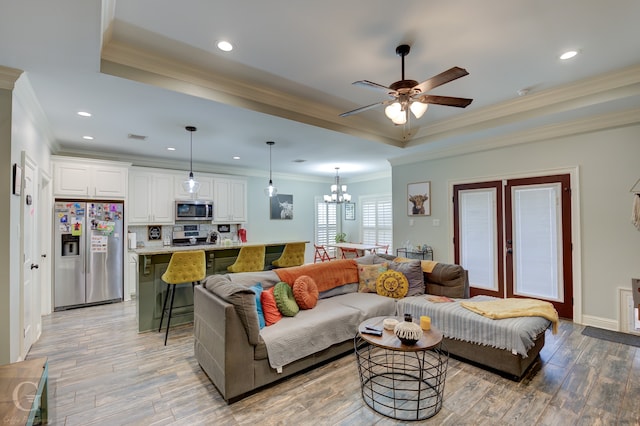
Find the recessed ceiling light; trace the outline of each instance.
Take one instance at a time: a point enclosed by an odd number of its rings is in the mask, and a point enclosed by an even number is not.
[[[232,159],[235,160],[240,160],[240,156],[233,156]]]
[[[78,110],[77,115],[85,117],[91,117],[92,115],[91,113],[84,111],[79,111]]]
[[[167,150],[170,151],[174,151],[177,149],[174,147],[167,147]]]
[[[578,51],[574,50],[569,50],[560,55],[560,59],[563,60],[571,59],[571,58],[575,57],[578,53]]]
[[[230,42],[223,40],[221,40],[217,42],[217,45],[218,49],[219,49],[226,52],[233,50],[233,46]]]
[[[94,137],[90,136],[83,136],[83,139],[88,140],[94,140]]]

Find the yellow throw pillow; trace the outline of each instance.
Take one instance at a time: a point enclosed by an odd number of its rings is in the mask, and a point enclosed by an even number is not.
[[[381,273],[385,272],[388,268],[388,264],[385,261],[384,263],[369,265],[358,265],[358,273],[359,283],[358,292],[369,293],[376,293],[376,281]]]
[[[376,282],[376,288],[377,294],[388,297],[397,298],[395,299],[403,298],[408,293],[409,285],[408,281],[405,275],[395,270],[388,270],[379,275]]]

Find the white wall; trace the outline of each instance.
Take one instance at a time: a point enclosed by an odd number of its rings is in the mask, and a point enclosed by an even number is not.
[[[453,258],[452,230],[451,185],[464,180],[475,181],[481,178],[493,178],[508,175],[537,174],[542,171],[578,167],[579,187],[574,187],[572,196],[579,202],[579,235],[573,235],[574,244],[580,242],[581,269],[574,279],[574,287],[581,286],[582,317],[575,321],[613,329],[617,327],[618,312],[617,287],[630,287],[632,277],[640,277],[640,234],[630,223],[633,196],[629,191],[634,182],[640,177],[640,126],[636,125],[503,148],[481,152],[393,167],[394,221],[394,243],[409,239],[412,243],[427,242],[433,246],[436,260],[452,262]],[[414,225],[410,227],[406,209],[406,183],[431,181],[432,200],[430,217],[414,218]],[[433,219],[440,219],[440,227],[434,226]]]
[[[0,194],[8,203],[8,220],[3,220],[1,225],[8,238],[0,249],[0,256],[4,259],[8,259],[8,279],[0,284],[1,299],[3,300],[3,315],[0,329],[0,363],[16,362],[24,354],[20,354],[20,317],[21,313],[20,278],[21,266],[20,243],[21,239],[20,218],[21,197],[11,195],[12,176],[11,168],[14,163],[20,164],[23,150],[37,163],[39,168],[50,171],[50,156],[49,141],[46,130],[47,123],[42,119],[41,111],[32,91],[30,84],[24,73],[16,82],[13,92],[3,90],[2,103],[0,114],[2,121],[0,128],[10,125],[10,139],[2,149],[10,153],[2,164],[2,169],[7,171],[2,179],[4,190]],[[36,288],[35,297],[41,297],[41,291]],[[50,287],[50,282],[43,285]],[[5,199],[4,194],[8,194]]]
[[[314,231],[315,210],[314,197],[327,191],[330,183],[322,183],[282,178],[274,176],[273,180],[279,194],[293,194],[293,220],[270,220],[269,199],[263,192],[268,183],[268,178],[256,177],[249,177],[247,188],[248,221],[246,225],[248,241],[257,241],[300,240],[309,241],[306,247],[305,258],[306,263],[313,262],[314,249],[313,244],[315,240]]]

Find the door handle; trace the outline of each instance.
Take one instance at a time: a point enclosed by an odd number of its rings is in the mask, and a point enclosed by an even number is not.
[[[507,248],[506,252],[508,253],[506,254],[512,254],[513,252],[512,248]]]
[[[37,264],[31,264],[30,267],[31,270],[36,269],[40,268],[39,267],[39,265]]]

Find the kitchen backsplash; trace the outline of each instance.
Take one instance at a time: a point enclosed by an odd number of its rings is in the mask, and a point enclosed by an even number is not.
[[[135,226],[129,226],[128,231],[136,234],[136,242],[138,248],[146,247],[149,248],[162,247],[166,238],[171,243],[173,229],[175,225],[137,225]],[[220,235],[221,239],[227,238],[232,239],[237,238],[237,230],[239,225],[234,224],[228,225],[200,224],[200,229],[206,232],[213,231],[218,231]],[[229,232],[221,232],[218,230],[225,230],[224,225],[228,227]]]

